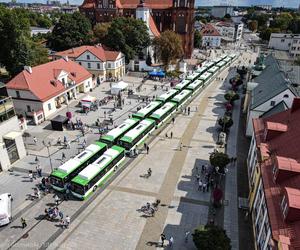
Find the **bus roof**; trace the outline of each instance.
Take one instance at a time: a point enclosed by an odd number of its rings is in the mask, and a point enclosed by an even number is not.
[[[117,138],[128,129],[138,122],[139,120],[135,118],[131,118],[124,121],[124,122],[117,127],[108,132],[107,134],[100,138],[108,141],[113,141]]]
[[[201,74],[202,73],[207,70],[207,67],[205,66],[203,66],[199,68],[196,70],[196,72]]]
[[[200,77],[200,80],[204,80],[204,81],[208,79],[212,74],[208,72],[203,73]]]
[[[208,72],[213,73],[215,73],[218,69],[219,71],[219,68],[215,66],[211,67],[213,68],[208,69]]]
[[[182,89],[190,83],[190,80],[186,79],[182,81],[174,87],[177,89],[180,90]]]
[[[80,165],[81,165],[81,162],[72,158],[72,159],[69,160],[52,172],[51,175],[62,179],[65,177],[76,168]]]
[[[93,155],[103,148],[107,146],[105,145],[107,144],[101,143],[103,145],[101,146],[94,144],[89,145],[85,150],[73,158],[81,162],[82,163],[84,162]]]
[[[159,109],[154,112],[150,117],[152,117],[158,119],[167,112],[175,106],[177,105],[174,103],[168,102],[166,103]]]
[[[215,63],[215,64],[221,61],[223,59],[220,57],[218,57],[214,59],[211,61]]]
[[[207,67],[208,68],[213,66],[215,64],[212,62],[205,61],[203,64],[203,66]]]
[[[223,59],[223,62],[230,62],[231,60],[231,58],[229,57],[225,57],[227,58]]]
[[[186,90],[186,89],[182,91],[173,98],[172,97],[172,101],[177,102],[182,102],[180,101],[186,97],[186,96],[191,94],[191,90]]]
[[[195,72],[194,73],[186,77],[186,79],[191,80],[192,81],[200,75],[199,73]]]
[[[227,63],[224,61],[219,62],[216,66],[221,67],[225,65]]]
[[[194,90],[194,89],[198,87],[198,86],[203,84],[203,81],[201,80],[197,80],[195,81],[190,84],[189,84],[187,88],[190,89]]]
[[[151,112],[160,105],[161,105],[161,102],[157,101],[153,101],[144,108],[138,111],[138,112],[132,115],[143,118]]]
[[[170,89],[170,90],[156,98],[157,100],[161,101],[165,101],[175,94],[176,94],[178,90],[174,89]]]
[[[156,121],[152,120],[153,119],[144,119],[134,128],[125,134],[120,140],[127,142],[131,142],[141,133],[145,130]]]
[[[220,57],[224,60],[227,56],[228,55],[223,55]]]
[[[228,57],[233,58],[237,57],[236,56],[236,54],[231,54],[229,55],[228,56]]]

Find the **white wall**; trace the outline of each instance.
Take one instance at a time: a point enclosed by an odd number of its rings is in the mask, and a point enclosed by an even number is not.
[[[272,33],[270,38],[268,47],[272,49],[280,50],[289,51],[290,46],[292,42],[292,40],[291,38],[282,36],[278,37],[279,35],[275,34],[277,33]]]
[[[81,62],[81,64],[85,69],[90,70],[105,70],[105,62],[102,61],[97,57],[93,54],[88,51],[86,51],[81,55],[78,57],[77,57],[75,61],[80,64]],[[98,64],[100,64],[100,69],[98,69]],[[88,63],[90,63],[90,68],[88,67]],[[87,56],[91,57],[89,58],[91,59],[87,59]]]
[[[219,36],[203,36],[202,39],[202,46],[207,46],[208,41],[209,43],[209,47],[220,47],[221,41],[221,37]]]

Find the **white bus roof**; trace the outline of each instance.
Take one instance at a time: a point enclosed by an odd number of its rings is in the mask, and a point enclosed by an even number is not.
[[[212,60],[214,63],[217,63],[223,59],[220,57],[218,57]]]
[[[72,158],[74,159],[71,159],[66,162],[62,165],[58,167],[58,171],[59,169],[60,171],[65,173],[68,174],[76,167],[80,165],[81,163],[78,159]]]
[[[178,91],[174,89],[170,89],[169,91],[161,95],[156,99],[164,101],[166,100],[177,92]]]
[[[126,137],[135,138],[146,128],[151,124],[151,121],[147,120],[142,120],[137,126],[125,134]]]
[[[126,130],[132,126],[132,125],[136,123],[136,120],[132,119],[128,119],[126,120],[121,124],[117,127],[113,129],[106,134],[106,136],[112,136],[113,138],[117,138],[119,136]]]
[[[180,83],[175,86],[175,88],[180,90],[186,86],[190,83],[190,80],[186,79],[180,82]]]
[[[205,66],[203,66],[199,68],[195,71],[198,73],[202,73],[208,68]]]
[[[231,61],[231,58],[229,57],[225,57],[227,58],[223,59],[223,62],[227,62]]]
[[[166,103],[159,109],[154,112],[151,116],[161,116],[163,115],[176,105],[176,104],[169,102]]]
[[[80,172],[78,176],[83,179],[88,180],[89,180],[95,176],[100,170],[99,166],[97,165],[91,164],[89,165],[84,169]]]
[[[227,63],[223,61],[219,62],[216,66],[221,67],[225,65]]]
[[[230,58],[235,58],[236,56],[236,54],[232,54],[228,55]]]
[[[194,89],[198,87],[200,85],[202,85],[203,81],[201,80],[197,80],[188,85],[188,88]]]
[[[223,59],[227,57],[227,55],[222,55],[221,58]]]
[[[175,101],[179,102],[183,99],[192,92],[189,90],[184,90],[178,94],[173,98],[171,99],[174,101]]]
[[[212,62],[207,62],[207,61],[203,63],[203,66],[207,67],[207,68],[212,66],[215,64]]]
[[[198,74],[200,73],[195,72],[194,73],[188,76],[187,77],[188,80],[193,80],[200,75]]]
[[[204,80],[204,81],[208,79],[212,74],[208,72],[206,72],[200,76],[200,80]]]
[[[136,114],[139,114],[144,116],[146,115],[162,103],[157,101],[153,101],[144,108],[138,111]]]
[[[89,145],[83,152],[82,152],[73,158],[75,159],[81,162],[81,163],[85,162],[88,158],[94,154],[99,151],[99,146],[94,144]]]
[[[213,68],[208,69],[208,72],[213,73],[215,73],[218,69],[219,71],[219,68],[215,66],[211,67]]]

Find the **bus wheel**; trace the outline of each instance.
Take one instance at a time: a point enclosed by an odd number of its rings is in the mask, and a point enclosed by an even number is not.
[[[93,192],[95,192],[97,188],[97,186],[96,184],[93,188]]]

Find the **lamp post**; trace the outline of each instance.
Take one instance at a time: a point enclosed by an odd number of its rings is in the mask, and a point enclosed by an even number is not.
[[[48,144],[45,143],[45,141],[43,141],[43,145],[47,147],[49,161],[50,161],[51,172],[53,172],[53,169],[51,157],[49,147],[50,149],[51,143],[52,142],[48,142]]]

